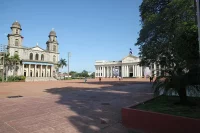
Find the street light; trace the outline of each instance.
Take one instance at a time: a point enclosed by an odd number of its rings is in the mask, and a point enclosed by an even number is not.
[[[2,82],[4,82],[4,69],[5,55],[6,49],[6,45],[0,44],[0,60],[3,58],[2,62],[3,60],[2,65],[3,66],[2,73]]]
[[[69,59],[71,56],[71,52],[68,52],[68,80],[69,78]]]

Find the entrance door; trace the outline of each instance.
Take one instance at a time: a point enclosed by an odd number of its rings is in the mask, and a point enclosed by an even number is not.
[[[30,77],[32,77],[32,70],[30,73]]]
[[[26,71],[24,71],[24,75],[26,78]]]
[[[133,73],[129,73],[129,77],[133,77]]]

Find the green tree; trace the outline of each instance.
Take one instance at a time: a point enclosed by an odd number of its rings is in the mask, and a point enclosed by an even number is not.
[[[11,63],[13,66],[14,64],[14,76],[18,75],[17,74],[17,71],[19,68],[17,65],[20,61],[19,55],[17,54],[13,54],[15,55],[10,57]]]
[[[88,72],[89,71],[83,70],[81,73],[81,77],[89,77]]]
[[[61,58],[57,65],[59,71],[59,68],[62,68],[67,66],[67,62],[66,59],[63,59]],[[60,78],[61,80],[61,75]]]
[[[95,78],[95,72],[93,72],[90,76],[91,78]]]
[[[170,92],[171,88],[174,88],[179,95],[181,103],[185,103],[187,100],[186,91],[186,87],[190,84],[188,78],[190,71],[197,62],[199,58],[198,53],[198,31],[195,20],[196,20],[196,13],[195,8],[194,1],[188,0],[143,0],[143,1],[140,7],[140,12],[142,28],[140,31],[139,37],[135,45],[139,47],[141,60],[140,65],[144,65],[148,66],[152,63],[158,63],[162,65],[160,66],[165,66],[165,70],[170,76],[160,83],[153,86],[155,89],[155,94],[159,94],[163,87],[165,95]]]

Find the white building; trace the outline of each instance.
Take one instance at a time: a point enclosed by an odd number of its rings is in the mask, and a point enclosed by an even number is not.
[[[139,67],[140,58],[130,54],[123,59],[119,61],[112,61],[100,60],[95,62],[95,77],[111,78],[119,76],[122,77],[144,77],[144,68],[146,67],[140,66]],[[154,76],[158,76],[162,74],[161,73],[160,65],[152,64],[150,68],[151,71]]]
[[[19,54],[20,61],[17,65],[16,70],[14,66],[9,66],[8,70],[7,71],[8,76],[19,75],[17,76],[21,75],[26,76],[26,81],[30,81],[51,80],[55,80],[54,76],[56,75],[57,71],[57,66],[59,59],[59,54],[58,49],[59,43],[58,45],[56,33],[53,29],[49,34],[48,37],[49,37],[46,43],[46,49],[44,49],[38,46],[38,43],[36,46],[32,47],[27,47],[23,46],[23,38],[21,34],[22,29],[20,23],[16,21],[12,24],[11,29],[11,34],[8,34],[8,44],[7,50],[10,55],[10,56],[14,56],[15,54]],[[0,66],[2,65],[1,63]]]

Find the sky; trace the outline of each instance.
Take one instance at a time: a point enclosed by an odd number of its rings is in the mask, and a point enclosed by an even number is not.
[[[59,43],[60,58],[63,58],[67,60],[67,53],[71,51],[70,63],[70,70],[80,72],[84,70],[91,72],[95,72],[95,67],[94,65],[96,60],[101,60],[116,61],[120,60],[129,54],[129,49],[132,48],[133,55],[138,56],[139,49],[134,45],[139,37],[139,32],[141,28],[140,24],[139,9],[142,0],[57,0],[59,1],[51,0],[10,0],[0,0],[0,44],[7,44],[8,42],[6,35],[11,32],[11,26],[14,21],[18,21],[22,27],[22,31],[21,33],[24,38],[22,46],[33,47],[38,43],[40,47],[46,49],[46,43],[49,33],[53,27],[57,35],[57,39]],[[61,71],[66,72],[68,68],[64,67]]]

